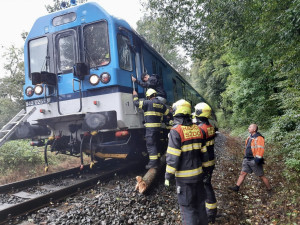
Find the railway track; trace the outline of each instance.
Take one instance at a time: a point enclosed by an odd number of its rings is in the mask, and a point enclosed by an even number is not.
[[[138,162],[118,161],[114,160],[107,160],[98,165],[96,164],[94,169],[90,170],[88,165],[83,168],[80,172],[79,168],[75,168],[68,170],[39,177],[9,184],[0,186],[0,224],[6,224],[11,221],[16,217],[36,210],[49,205],[54,202],[75,194],[85,189],[92,187],[98,183],[96,182],[107,180],[112,177],[117,173],[120,174],[125,172],[140,165]]]

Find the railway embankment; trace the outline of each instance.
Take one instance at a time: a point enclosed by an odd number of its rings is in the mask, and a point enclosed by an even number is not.
[[[132,171],[125,176],[116,174],[110,181],[98,183],[94,188],[84,191],[77,195],[58,202],[27,215],[18,218],[12,223],[25,225],[40,224],[99,224],[103,225],[114,224],[160,224],[167,225],[171,224],[180,225],[180,215],[176,196],[174,182],[168,190],[163,186],[163,176],[159,177],[156,181],[157,182],[146,195],[137,193],[134,189],[136,182],[135,177],[138,175],[143,175],[145,171]],[[268,148],[271,154],[267,154],[265,169],[266,176],[270,179],[271,184],[274,190],[273,195],[268,195],[263,185],[258,178],[253,175],[249,175],[241,188],[239,193],[234,193],[228,190],[228,186],[234,185],[238,177],[243,156],[243,147],[244,141],[238,138],[232,137],[224,132],[217,135],[215,149],[217,157],[217,163],[213,178],[213,184],[215,188],[218,204],[218,217],[215,224],[237,224],[300,224],[300,219],[299,194],[297,191],[297,186],[290,183],[283,176],[283,162],[272,155],[272,150]]]

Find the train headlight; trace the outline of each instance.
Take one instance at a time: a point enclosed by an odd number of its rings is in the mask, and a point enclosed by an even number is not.
[[[35,94],[37,95],[41,95],[43,92],[43,87],[40,85],[36,85],[36,87],[34,89]]]
[[[25,92],[26,96],[31,97],[34,93],[34,89],[30,86],[26,88]]]
[[[110,74],[106,72],[105,72],[100,75],[100,79],[102,83],[107,84],[109,81],[110,83],[111,78]]]
[[[99,83],[100,79],[96,74],[92,74],[89,79],[89,82],[93,85],[97,85]]]

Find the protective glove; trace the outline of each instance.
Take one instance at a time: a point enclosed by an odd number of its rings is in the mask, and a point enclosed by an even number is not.
[[[165,184],[164,182],[165,187],[169,187],[170,185],[169,180],[165,179]]]

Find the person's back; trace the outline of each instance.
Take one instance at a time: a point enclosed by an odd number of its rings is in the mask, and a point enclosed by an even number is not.
[[[173,172],[172,168],[176,168],[175,177],[179,180],[183,182],[189,182],[193,183],[198,181],[202,179],[202,176],[200,176],[202,173],[202,155],[200,150],[203,143],[203,136],[198,126],[194,124],[189,120],[187,124],[178,124],[170,129],[168,150],[170,151],[173,149],[174,152],[181,151],[180,158],[178,162],[179,158],[170,154],[167,155],[167,161],[173,161],[174,164],[167,165],[167,172]],[[180,142],[176,141],[180,139]],[[175,121],[176,124],[176,118]]]
[[[167,109],[165,105],[160,102],[157,98],[153,98],[149,100],[144,100],[143,103],[139,108],[143,109],[144,113],[145,127],[154,129],[159,128],[160,131],[160,129],[163,115],[166,113]]]
[[[176,186],[178,201],[180,207],[182,223],[192,225],[204,225],[208,224],[207,219],[207,215],[205,209],[205,193],[203,184],[202,161],[202,153],[201,151],[202,147],[205,143],[203,134],[201,130],[197,125],[192,123],[191,116],[191,107],[190,103],[182,99],[173,104],[174,125],[170,131],[169,136],[169,141],[167,151],[166,162],[165,185],[168,186],[171,178],[175,175],[176,181]]]
[[[147,89],[146,96],[147,100],[140,100],[139,102],[138,96],[136,91],[133,91],[133,102],[136,107],[138,107],[144,111],[144,117],[146,130],[145,137],[146,141],[146,145],[149,156],[149,162],[145,169],[156,168],[159,162],[158,159],[159,156],[158,151],[158,145],[160,137],[161,124],[163,117],[163,115],[167,115],[169,111],[165,105],[160,101],[156,97],[157,92],[153,89]]]
[[[211,107],[207,104],[202,102],[195,105],[195,112],[196,124],[204,131],[206,144],[202,151],[204,155],[202,164],[204,173],[204,186],[206,194],[206,209],[208,217],[209,222],[214,222],[216,218],[217,212],[217,203],[214,190],[211,182],[213,171],[215,167],[214,141],[215,137],[215,131],[214,126],[210,125],[208,118],[212,117],[211,116]]]

